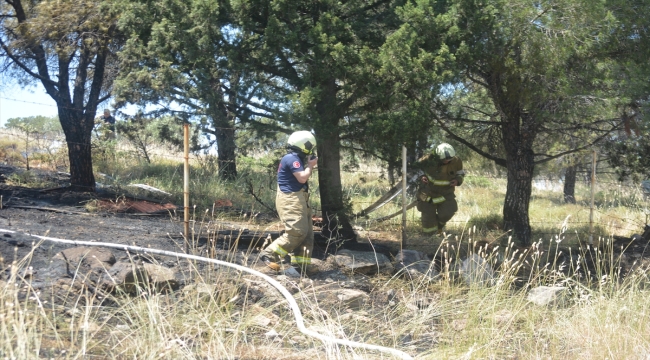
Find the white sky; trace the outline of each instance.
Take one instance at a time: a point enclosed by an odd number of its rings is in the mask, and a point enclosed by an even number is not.
[[[56,116],[58,115],[55,101],[46,93],[42,85],[39,83],[26,89],[18,85],[10,84],[0,84],[0,127],[3,127],[7,120],[16,117],[25,117],[42,115],[43,116]],[[135,114],[137,108],[131,105],[120,110],[124,113],[131,114]],[[110,100],[103,103],[98,107],[97,116],[102,115],[103,109],[110,105]]]
[[[0,126],[4,126],[7,119],[17,117],[24,117],[41,115],[46,116],[57,116],[57,111],[56,104],[52,98],[48,95],[40,84],[29,88],[23,88],[17,85],[0,86]]]

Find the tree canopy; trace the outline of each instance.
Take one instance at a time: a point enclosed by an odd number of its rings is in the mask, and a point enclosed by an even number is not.
[[[406,145],[415,159],[439,141],[453,141],[507,169],[508,184],[503,209],[504,225],[521,245],[531,244],[528,212],[535,166],[587,149],[606,140],[619,145],[609,147],[619,158],[632,159],[643,155],[626,155],[643,146],[623,144],[621,134],[647,106],[650,82],[649,2],[645,0],[539,0],[343,0],[218,0],[136,0],[31,1],[7,0],[1,3],[0,42],[5,69],[22,82],[39,81],[57,102],[59,117],[69,145],[73,186],[94,188],[90,158],[90,134],[97,105],[115,94],[116,105],[137,104],[147,119],[165,114],[196,123],[217,145],[221,175],[232,180],[236,175],[237,145],[251,142],[237,140],[237,129],[278,140],[278,134],[301,130],[314,131],[318,142],[319,167],[318,182],[327,235],[354,238],[348,215],[348,205],[341,183],[341,158],[346,151],[378,157],[393,169],[398,163],[400,145]]]
[[[40,82],[57,104],[59,119],[66,137],[69,153],[72,188],[84,191],[94,191],[95,185],[92,163],[90,142],[97,106],[110,97],[111,80],[115,74],[112,70],[111,55],[120,41],[115,26],[115,17],[107,6],[109,2],[98,0],[44,0],[40,1],[6,0],[0,3],[0,59],[3,71],[7,72],[23,83]]]
[[[395,57],[407,53],[413,68],[440,59],[444,64],[421,73],[438,76],[450,71],[453,75],[441,88],[438,81],[422,81],[420,77],[411,79],[408,93],[428,108],[432,119],[448,136],[507,169],[508,183],[503,213],[505,226],[523,246],[531,243],[528,211],[534,165],[590,147],[605,138],[622,125],[618,111],[627,92],[619,78],[627,69],[626,64],[634,55],[628,50],[639,40],[630,34],[623,36],[618,35],[625,25],[616,4],[575,0],[539,2],[496,0],[487,2],[470,0],[430,1],[405,5],[401,13],[405,23],[386,49],[388,56]]]

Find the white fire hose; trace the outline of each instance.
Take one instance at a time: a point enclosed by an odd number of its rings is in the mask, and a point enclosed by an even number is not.
[[[51,242],[81,246],[91,246],[112,248],[131,251],[169,256],[205,262],[236,269],[262,278],[274,287],[286,298],[293,313],[298,329],[304,334],[327,343],[378,351],[391,354],[401,359],[412,360],[413,358],[405,352],[392,348],[340,339],[333,338],[308,329],[304,326],[304,320],[297,302],[291,294],[281,283],[267,275],[244,266],[205,257],[169,251],[125,245],[113,243],[70,240],[27,234],[4,229],[0,229],[0,233],[14,233],[32,237]]]

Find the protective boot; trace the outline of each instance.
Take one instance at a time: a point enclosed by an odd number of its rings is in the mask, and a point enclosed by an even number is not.
[[[260,260],[268,267],[275,271],[280,271],[282,268],[281,264],[281,260],[278,255],[274,254],[271,254],[271,255],[263,253],[260,257]]]
[[[317,265],[309,263],[310,264],[295,264],[295,263],[291,265],[298,270],[301,274],[309,276],[314,275],[319,272],[319,269]]]

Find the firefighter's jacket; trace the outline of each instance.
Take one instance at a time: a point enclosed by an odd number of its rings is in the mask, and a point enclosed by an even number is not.
[[[450,185],[450,180],[457,180],[457,186],[462,185],[464,178],[464,172],[461,160],[457,157],[453,157],[448,164],[444,164],[434,155],[429,155],[419,162],[415,167],[423,171],[428,181],[426,183],[420,178],[417,196],[418,200],[434,203],[441,203],[446,199],[453,198],[455,187]]]

